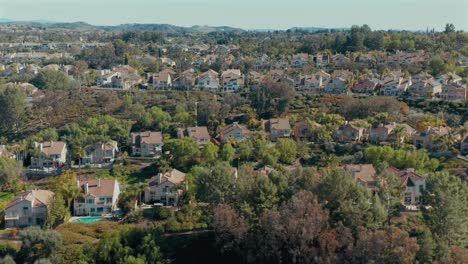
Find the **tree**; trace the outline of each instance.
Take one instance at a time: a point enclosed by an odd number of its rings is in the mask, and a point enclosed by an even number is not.
[[[20,233],[20,239],[22,243],[20,250],[18,254],[21,261],[20,263],[32,263],[37,260],[45,258],[49,258],[53,256],[56,252],[58,248],[62,245],[62,238],[60,234],[54,231],[50,230],[42,230],[37,227],[30,227],[32,228],[23,229]]]
[[[288,85],[283,83],[279,83],[271,81],[266,81],[258,87],[252,87],[251,89],[250,98],[252,102],[252,107],[257,110],[258,115],[263,116],[270,116],[274,114],[280,114],[284,112],[287,108],[290,102],[294,97],[295,92],[294,88]]]
[[[184,137],[183,139],[171,139],[166,142],[164,148],[170,151],[172,167],[180,169],[184,169],[188,168],[195,163],[195,159],[199,156],[200,152],[199,147],[196,141],[192,138],[188,137]]]
[[[282,139],[278,139],[278,140],[275,147],[279,153],[279,160],[284,163],[288,164],[292,164],[295,161],[297,153],[297,146],[294,140],[281,138]]]
[[[220,158],[224,161],[231,162],[233,159],[235,154],[235,150],[233,146],[231,144],[227,143],[228,144],[224,144],[223,148],[221,150],[220,154]]]
[[[230,206],[225,204],[220,204],[214,209],[213,218],[213,228],[216,235],[215,239],[222,252],[238,251],[236,253],[240,253],[239,249],[246,238],[249,230],[250,226],[246,219]]]
[[[423,210],[423,215],[432,232],[437,236],[451,244],[456,244],[465,247],[468,245],[468,185],[458,177],[446,172],[439,172],[430,175],[427,180],[422,200],[424,205]]]
[[[21,182],[19,179],[23,171],[23,168],[20,162],[15,160],[8,157],[0,157],[0,181],[1,191],[8,191],[15,192],[20,191],[18,188]]]
[[[215,204],[229,202],[233,198],[235,175],[235,171],[229,164],[225,163],[217,163],[212,166],[208,167],[194,167],[191,172],[195,179],[198,197],[200,201],[207,202]]]
[[[353,262],[358,263],[408,263],[406,264],[415,263],[415,257],[419,247],[415,241],[409,237],[408,233],[395,227],[390,227],[389,229],[370,232],[363,229],[359,229],[359,237],[357,241],[356,246],[353,251]]]
[[[69,207],[68,209],[65,205],[66,203],[63,198],[61,193],[56,193],[50,205],[47,220],[47,225],[53,228],[54,228],[63,223],[67,221],[67,220],[70,216],[70,214]]]
[[[207,143],[201,153],[201,157],[203,161],[207,164],[212,164],[216,162],[218,158],[219,147],[213,143],[211,142]]]
[[[445,26],[445,28],[444,33],[448,34],[449,33],[454,33],[455,31],[455,26],[451,23],[447,23]]]
[[[39,89],[56,91],[63,90],[70,90],[71,86],[70,80],[68,76],[64,73],[60,71],[50,70],[42,70],[32,81],[31,79],[31,84],[35,85]]]
[[[18,87],[9,85],[5,87],[0,87],[0,113],[2,113],[0,116],[0,132],[4,132],[6,134],[16,134],[20,132],[23,128],[26,122],[26,94]]]
[[[434,76],[438,76],[446,71],[447,64],[438,56],[433,58],[429,61],[429,66],[428,64],[430,74]]]
[[[316,188],[316,192],[320,202],[330,211],[330,218],[334,223],[341,222],[346,226],[355,230],[361,226],[373,229],[380,227],[387,218],[385,209],[380,202],[379,198],[374,196],[367,190],[363,187],[357,184],[350,174],[346,173],[344,170],[334,169],[326,173]]]
[[[79,186],[77,186],[77,176],[75,171],[67,170],[60,175],[52,179],[49,184],[51,189],[56,195],[59,194],[66,202],[67,207],[70,208],[71,206],[71,202],[78,196],[81,191]]]

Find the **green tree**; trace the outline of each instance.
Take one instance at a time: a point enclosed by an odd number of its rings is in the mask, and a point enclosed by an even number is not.
[[[297,144],[293,141],[295,140],[282,138],[283,139],[278,139],[278,140],[275,147],[277,150],[279,154],[279,160],[284,163],[288,164],[292,164],[295,161],[297,153]]]
[[[429,70],[430,74],[434,76],[438,76],[446,71],[447,64],[439,57],[433,57],[429,62]]]
[[[15,192],[20,191],[18,188],[21,182],[19,179],[22,173],[23,169],[21,163],[13,159],[6,157],[0,157],[0,191],[10,191]]]
[[[77,184],[77,175],[75,171],[67,170],[60,175],[50,180],[49,184],[50,188],[56,195],[60,195],[66,202],[67,207],[70,208],[71,206],[71,202],[79,195],[81,191]]]
[[[223,203],[231,201],[233,197],[233,189],[235,178],[235,171],[229,164],[225,163],[217,163],[212,166],[208,167],[194,167],[190,173],[194,175],[196,184],[197,191],[197,195],[200,201],[207,202],[215,204],[219,203]]]
[[[47,220],[47,225],[53,228],[54,228],[63,223],[67,221],[70,216],[70,213],[69,208],[66,207],[66,203],[61,194],[62,193],[57,193],[54,197],[50,205]]]
[[[201,153],[201,157],[205,164],[212,164],[216,162],[218,158],[219,148],[218,146],[211,142],[207,143]]]
[[[9,85],[5,87],[0,87],[0,113],[2,113],[0,116],[0,132],[7,134],[16,134],[20,132],[26,124],[26,94],[19,89],[18,87]]]
[[[70,90],[71,84],[69,77],[64,73],[60,71],[50,70],[42,70],[32,81],[31,79],[31,84],[35,85],[39,89],[56,91],[63,90]]]
[[[429,175],[426,184],[426,188],[423,193],[423,215],[428,225],[433,233],[441,238],[451,244],[457,244],[463,247],[468,246],[468,185],[457,176],[444,172],[440,172]]]
[[[233,146],[231,144],[227,143],[228,144],[224,144],[223,148],[221,149],[220,156],[221,160],[225,161],[230,162],[234,159],[235,154],[235,150]]]
[[[170,151],[172,167],[180,169],[186,169],[195,163],[195,159],[199,156],[200,152],[199,147],[196,141],[192,138],[188,137],[184,137],[183,139],[171,139],[166,142],[164,148]]]

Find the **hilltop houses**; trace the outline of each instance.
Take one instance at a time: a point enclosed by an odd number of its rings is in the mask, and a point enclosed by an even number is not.
[[[135,132],[130,134],[132,151],[132,156],[151,157],[159,157],[162,153],[163,140],[161,132],[148,131],[144,132]]]
[[[144,200],[146,204],[155,203],[161,203],[165,205],[175,206],[178,205],[180,199],[184,191],[181,185],[185,180],[185,173],[175,169],[173,169],[163,173],[159,173],[155,176],[150,179],[147,187],[144,194]]]
[[[117,204],[120,193],[120,186],[116,179],[95,179],[93,180],[77,181],[77,185],[82,191],[83,195],[75,198],[73,205],[73,212],[75,216],[102,216],[112,214],[117,208]]]
[[[8,228],[14,228],[34,226],[42,227],[46,222],[49,211],[49,207],[54,197],[54,193],[47,190],[29,190],[18,195],[6,206],[4,215],[5,227]]]
[[[67,143],[60,141],[48,141],[40,143],[35,142],[33,147],[36,152],[31,158],[31,162],[30,169],[37,169],[41,170],[54,171],[60,168],[66,163],[67,159]]]

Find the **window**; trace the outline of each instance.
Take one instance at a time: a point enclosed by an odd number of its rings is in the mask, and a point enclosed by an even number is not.
[[[89,198],[85,201],[87,201],[87,204],[94,204],[94,199],[93,198]]]
[[[411,193],[405,193],[404,197],[404,201],[405,205],[411,205],[412,201],[412,197]]]

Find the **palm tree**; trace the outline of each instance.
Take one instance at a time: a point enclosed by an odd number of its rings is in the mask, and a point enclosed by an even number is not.
[[[406,135],[406,128],[403,126],[399,125],[390,133],[394,135],[395,139],[394,143],[395,143],[396,148],[399,148],[400,144]]]

